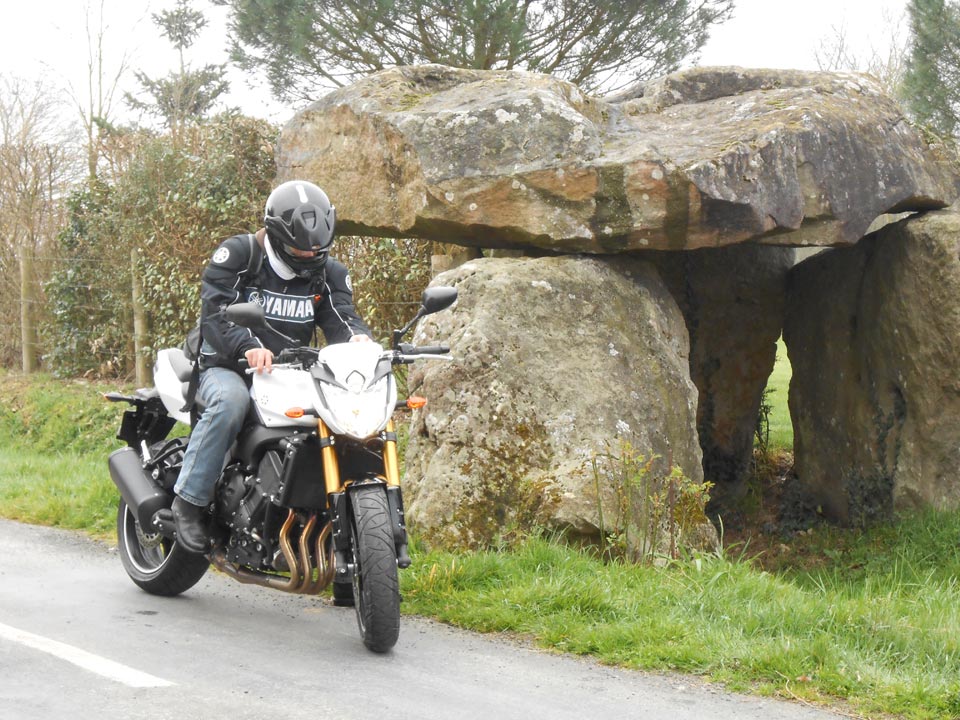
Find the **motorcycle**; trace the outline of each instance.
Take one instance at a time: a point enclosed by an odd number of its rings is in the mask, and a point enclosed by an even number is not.
[[[124,569],[132,581],[148,593],[173,597],[193,587],[212,565],[234,579],[282,591],[315,595],[332,586],[334,605],[354,605],[362,642],[372,651],[385,652],[395,645],[399,635],[400,605],[398,569],[410,566],[393,413],[399,407],[394,367],[427,358],[450,358],[445,345],[415,347],[401,340],[420,318],[447,308],[457,299],[456,288],[438,287],[424,290],[421,308],[405,328],[394,331],[390,350],[374,342],[333,344],[323,348],[293,347],[278,354],[271,373],[252,373],[251,410],[244,427],[224,461],[211,506],[207,510],[212,549],[205,555],[189,553],[177,543],[172,511],[173,490],[190,437],[168,437],[178,421],[191,424],[185,401],[194,367],[181,348],[160,350],[155,365],[155,387],[129,394],[107,393],[106,400],[128,403],[117,437],[127,445],[111,453],[108,462],[111,477],[120,492],[117,516],[118,550]],[[271,327],[260,304],[240,302],[223,310],[226,319],[256,332],[283,335]],[[423,398],[408,398],[403,407],[422,407]]]

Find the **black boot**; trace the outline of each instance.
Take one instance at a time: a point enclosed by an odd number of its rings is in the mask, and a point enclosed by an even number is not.
[[[171,507],[173,514],[176,531],[177,542],[186,550],[192,553],[203,554],[208,551],[208,538],[205,523],[205,508],[193,504],[177,495]]]

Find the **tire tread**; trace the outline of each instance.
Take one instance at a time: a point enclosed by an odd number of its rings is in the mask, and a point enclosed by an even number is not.
[[[205,556],[187,552],[179,544],[175,543],[164,561],[155,571],[146,573],[137,568],[130,557],[131,548],[127,547],[127,536],[125,530],[125,523],[134,519],[127,517],[129,511],[125,502],[122,498],[118,504],[117,525],[118,551],[125,570],[133,582],[142,589],[150,594],[169,597],[179,595],[194,586],[203,576],[209,567],[209,562]]]
[[[354,517],[361,590],[360,597],[356,598],[356,610],[364,644],[374,652],[385,652],[394,646],[399,636],[400,610],[399,581],[396,552],[386,495],[380,484],[356,489],[351,497]]]

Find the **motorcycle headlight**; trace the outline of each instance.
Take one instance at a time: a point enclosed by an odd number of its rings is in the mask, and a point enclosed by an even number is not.
[[[396,398],[391,396],[392,378],[387,375],[364,390],[349,390],[325,383],[322,389],[331,418],[330,429],[336,434],[344,434],[362,440],[379,433],[386,424],[393,412]]]

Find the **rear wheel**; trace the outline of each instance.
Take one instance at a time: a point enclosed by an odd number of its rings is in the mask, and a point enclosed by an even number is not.
[[[351,545],[354,566],[353,593],[359,629],[365,646],[375,652],[385,652],[394,646],[399,636],[400,612],[400,599],[397,560],[386,495],[381,485],[371,485],[354,489],[351,494],[352,515],[351,532]]]
[[[173,541],[157,533],[144,533],[134,514],[122,498],[118,505],[117,524],[118,551],[125,570],[134,583],[150,594],[165,596],[175,596],[194,586],[207,571],[210,562],[204,556],[190,553]]]

